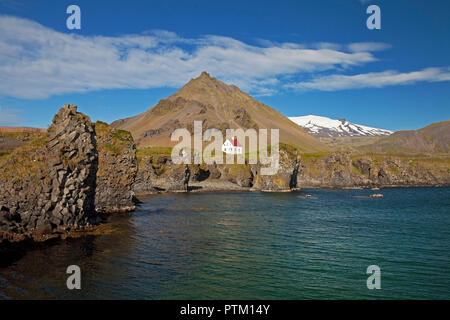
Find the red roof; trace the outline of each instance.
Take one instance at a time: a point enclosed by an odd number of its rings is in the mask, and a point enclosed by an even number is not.
[[[227,140],[234,146],[239,146],[239,147],[241,146],[236,137],[234,137]]]

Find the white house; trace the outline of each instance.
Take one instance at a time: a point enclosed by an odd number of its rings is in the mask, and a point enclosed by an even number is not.
[[[228,154],[242,154],[242,147],[238,141],[236,137],[231,137],[233,138],[228,139],[223,143],[222,147],[222,151]]]

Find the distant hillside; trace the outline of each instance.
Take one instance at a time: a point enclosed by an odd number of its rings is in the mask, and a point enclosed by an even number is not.
[[[288,118],[303,127],[316,137],[324,138],[345,137],[371,137],[384,136],[392,134],[392,131],[370,127],[349,122],[344,119],[337,120],[326,117],[311,115],[306,116],[292,117]]]
[[[0,133],[42,133],[46,132],[46,129],[37,128],[27,127],[0,127]]]
[[[378,141],[363,148],[365,151],[384,153],[450,153],[450,120],[438,122],[418,130],[406,130],[396,132],[389,136],[381,138]]]
[[[0,156],[2,156],[9,153],[16,148],[21,146],[45,134],[46,130],[45,129],[25,127],[0,127]]]
[[[233,85],[227,85],[204,72],[197,78],[191,80],[177,92],[141,114],[130,118],[115,121],[112,125],[118,128],[130,131],[138,147],[151,146],[174,146],[175,142],[170,141],[170,137],[173,131],[178,128],[187,128],[192,134],[194,120],[203,121],[203,129],[216,128],[223,132],[228,128],[233,129],[242,128],[267,129],[276,128],[280,130],[280,142],[292,145],[304,152],[315,152],[327,150],[327,147],[314,137],[279,112],[256,100]]]

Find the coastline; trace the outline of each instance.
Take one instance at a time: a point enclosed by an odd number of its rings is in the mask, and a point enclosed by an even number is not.
[[[140,202],[139,198],[151,195],[163,194],[184,193],[188,194],[193,193],[232,192],[250,192],[273,193],[285,193],[306,190],[365,190],[378,191],[389,188],[439,188],[450,187],[450,184],[435,184],[437,185],[423,184],[397,185],[381,185],[373,186],[375,185],[355,186],[325,186],[327,185],[319,186],[305,186],[293,188],[289,190],[264,190],[254,189],[251,187],[242,187],[236,184],[219,181],[217,183],[211,182],[205,183],[196,183],[188,186],[188,190],[161,190],[150,192],[136,193],[136,197]]]
[[[107,215],[136,211],[136,198],[147,195],[167,193],[230,192],[245,192],[284,193],[305,189],[373,189],[396,187],[444,187],[450,185],[449,157],[436,157],[360,154],[345,152],[334,152],[307,154],[287,144],[280,144],[278,169],[275,175],[263,175],[263,163],[250,164],[246,162],[242,164],[175,164],[166,149],[156,148],[138,149],[130,132],[118,129],[99,121],[92,123],[89,117],[77,111],[76,105],[65,105],[55,116],[48,130],[36,136],[16,137],[17,145],[9,154],[0,157],[0,185],[3,191],[0,195],[0,240],[5,242],[36,241],[46,241],[53,238],[64,238],[77,236],[93,226],[103,225]]]

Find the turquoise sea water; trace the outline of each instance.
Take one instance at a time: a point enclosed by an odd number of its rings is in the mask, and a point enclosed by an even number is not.
[[[393,188],[376,191],[385,195],[383,199],[358,198],[375,192],[368,190],[303,190],[291,193],[255,193],[251,192],[168,194],[149,196],[136,212],[111,216],[109,227],[114,230],[106,235],[63,241],[30,250],[0,256],[0,298],[101,298],[150,299],[432,299],[450,299],[450,188]],[[82,289],[71,291],[66,288],[66,267],[74,264],[80,266],[82,273]],[[374,264],[381,268],[381,290],[368,290],[366,268]],[[313,198],[303,198],[310,193]]]

